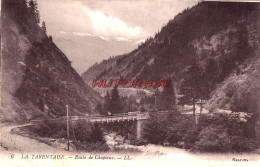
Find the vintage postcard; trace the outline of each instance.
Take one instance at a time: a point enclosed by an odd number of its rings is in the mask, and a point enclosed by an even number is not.
[[[1,13],[0,106],[0,166],[28,167],[63,166],[210,166],[260,166],[260,50],[259,45],[260,15],[260,3],[256,2],[176,0],[1,0]]]

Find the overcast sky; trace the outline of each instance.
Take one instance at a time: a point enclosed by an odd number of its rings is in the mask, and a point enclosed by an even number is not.
[[[179,1],[175,0],[169,1],[141,0],[119,0],[115,1],[109,0],[37,0],[41,17],[41,20],[45,21],[47,26],[48,34],[54,36],[59,34],[57,33],[78,33],[78,35],[86,36],[91,35],[102,36],[105,38],[113,37],[124,38],[135,40],[141,40],[153,35],[164,25],[177,14],[186,8],[194,5],[198,2],[192,1]]]

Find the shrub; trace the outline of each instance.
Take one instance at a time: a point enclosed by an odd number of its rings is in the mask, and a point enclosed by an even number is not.
[[[145,125],[144,132],[144,137],[149,143],[156,144],[161,144],[165,142],[166,141],[171,145],[175,145],[179,143],[179,142],[183,142],[183,139],[186,134],[186,132],[194,126],[194,122],[188,117],[180,114],[180,113],[176,111],[173,111],[163,116],[153,115],[151,115],[149,122]]]
[[[103,133],[97,123],[96,122],[92,128],[90,136],[91,140],[91,142],[97,142],[103,143],[107,142],[105,141]]]
[[[82,142],[86,141],[91,143],[96,142],[104,143],[105,141],[103,137],[103,133],[100,128],[97,124],[92,124],[94,123],[87,122],[83,120],[80,120],[70,126],[70,132],[73,138],[78,141]]]
[[[150,120],[148,120],[148,122],[145,126],[143,132],[144,132],[143,137],[146,140],[150,143],[155,144],[161,144],[165,141],[166,137],[166,132],[165,128],[161,125],[159,121],[156,117],[157,116],[151,116]]]
[[[180,141],[183,141],[183,137],[185,136],[187,130],[187,126],[186,128],[185,123],[178,123],[174,124],[172,125],[174,126],[168,127],[167,136],[167,141],[172,145],[176,144]]]
[[[245,119],[248,121],[241,121],[239,115],[233,114],[232,115],[226,114],[215,114],[211,115],[207,115],[201,116],[199,121],[198,128],[200,134],[196,143],[195,149],[202,151],[214,151],[223,152],[227,151],[234,152],[244,152],[251,151],[259,147],[258,141],[256,143],[257,138],[255,138],[254,131],[255,124],[253,124],[251,120],[253,117]],[[212,139],[212,137],[215,138],[216,139]],[[218,142],[222,141],[222,143]],[[224,142],[230,143],[228,144]]]
[[[196,141],[198,140],[199,133],[200,132],[194,129],[190,129],[192,130],[188,130],[186,133],[186,134],[183,139],[184,143],[184,147],[188,149],[194,148],[192,147],[194,146]]]
[[[215,114],[217,113],[210,115],[202,115],[199,120],[198,126],[198,130],[200,131],[207,127],[211,125],[221,126],[226,128],[228,135],[232,136],[237,135],[243,135],[244,122],[241,122],[238,116],[235,115],[231,116],[228,114]]]
[[[231,148],[230,143],[231,142],[228,134],[227,133],[225,128],[218,126],[214,125],[210,125],[202,130],[199,135],[198,140],[195,144],[195,148],[200,151],[213,152],[225,152],[230,151]]]
[[[110,151],[110,149],[108,145],[100,142],[93,143],[85,142],[74,142],[74,143],[76,146],[78,150],[80,150],[88,152],[103,152]]]
[[[228,86],[227,84],[226,95],[226,96],[230,98],[234,95],[235,91],[234,88],[235,90],[235,88],[233,84],[229,84]]]
[[[61,133],[64,131],[66,131],[66,123],[64,121],[60,121],[48,120],[46,119],[36,124],[32,129],[33,132],[38,135],[42,137],[58,137],[62,138],[66,137],[66,133]],[[57,134],[60,134],[60,136],[57,136]]]
[[[167,141],[168,141],[170,145],[175,145],[179,143],[179,142],[183,142],[183,140],[185,136],[186,135],[188,130],[192,129],[194,125],[193,121],[188,117],[186,116],[175,114],[170,114],[168,119],[166,128],[167,130]],[[165,124],[166,122],[166,121],[161,122]]]
[[[117,147],[113,147],[113,151],[115,152],[126,153],[140,153],[143,152],[138,149],[136,148],[131,148]]]
[[[231,139],[231,147],[233,151],[238,152],[247,152],[252,151],[256,149],[256,145],[257,143],[253,139],[249,139],[244,137],[238,136],[232,136]]]
[[[74,139],[81,142],[98,143],[105,143],[105,139],[104,138],[103,133],[98,124],[94,124],[87,122],[83,120],[80,120],[75,123],[70,122],[70,129],[71,139]],[[32,131],[36,134],[42,137],[62,138],[66,138],[67,136],[67,132],[66,121],[49,120],[45,120],[38,123],[37,123],[35,127],[34,125]]]

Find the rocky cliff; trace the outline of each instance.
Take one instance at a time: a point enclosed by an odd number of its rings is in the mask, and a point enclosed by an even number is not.
[[[76,71],[72,68],[71,63],[63,52],[56,46],[51,37],[48,37],[37,23],[32,19],[25,0],[2,0],[2,41],[3,45],[2,50],[2,67],[3,71],[2,96],[2,107],[0,113],[3,121],[18,121],[27,120],[39,116],[55,117],[65,115],[66,108],[65,105],[69,105],[72,115],[80,115],[93,112],[93,109],[97,103],[102,101],[99,95],[86,85],[83,80]]]

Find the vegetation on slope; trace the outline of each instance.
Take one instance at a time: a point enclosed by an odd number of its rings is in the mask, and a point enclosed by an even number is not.
[[[254,50],[257,46],[257,17],[259,13],[258,4],[254,3],[239,3],[203,2],[192,8],[185,10],[163,27],[160,32],[156,34],[154,38],[150,38],[137,49],[128,54],[117,56],[92,67],[82,75],[84,80],[88,83],[97,78],[125,78],[129,79],[133,78],[150,79],[148,78],[157,79],[170,77],[179,82],[183,77],[185,73],[185,69],[191,65],[194,61],[198,61],[204,69],[208,59],[211,58],[215,60],[219,66],[219,77],[222,81],[231,71],[224,70],[224,65],[220,64],[230,57],[234,58],[240,47],[238,42],[244,40],[243,35],[247,36],[250,49]],[[240,52],[240,56],[245,57],[252,55],[246,55]],[[94,76],[89,74],[94,71],[97,74]],[[233,64],[231,70],[235,68]],[[227,74],[222,75],[223,72]],[[245,32],[241,34],[244,30]]]
[[[66,108],[65,105],[68,104],[73,114],[81,114],[93,112],[94,107],[97,103],[102,101],[99,95],[86,85],[82,79],[71,66],[71,63],[68,59],[53,42],[51,38],[46,35],[46,31],[39,26],[39,14],[35,13],[36,10],[32,10],[31,0],[27,7],[26,0],[4,0],[2,7],[2,31],[4,35],[2,36],[3,44],[3,91],[10,95],[11,98],[6,99],[3,103],[3,110],[8,110],[14,112],[20,117],[21,115],[21,110],[25,112],[23,119],[30,119],[36,116],[44,115],[53,117],[58,116],[65,115]],[[30,106],[35,106],[34,108],[35,112],[28,112],[22,109],[24,105],[30,108]],[[17,103],[15,104],[21,107],[16,108],[12,103]]]

